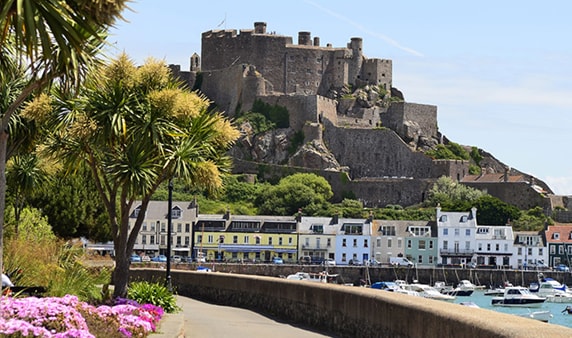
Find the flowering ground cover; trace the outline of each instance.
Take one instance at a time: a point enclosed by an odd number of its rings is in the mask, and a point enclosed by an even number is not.
[[[78,300],[77,296],[67,295],[63,297],[54,297],[38,298],[34,297],[18,298],[4,296],[0,297],[0,337],[88,338],[103,337],[115,338],[132,337],[146,337],[156,330],[156,326],[164,313],[163,308],[150,304],[139,304],[131,300],[119,299],[112,305],[106,305],[94,306]]]

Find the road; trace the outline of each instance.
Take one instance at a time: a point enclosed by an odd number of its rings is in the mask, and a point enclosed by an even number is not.
[[[184,326],[185,338],[212,337],[222,338],[226,337],[233,338],[259,337],[288,338],[294,337],[299,338],[307,338],[332,337],[332,335],[326,335],[304,328],[281,322],[275,320],[252,311],[244,309],[205,303],[194,299],[178,296],[178,304],[182,309],[185,321]]]

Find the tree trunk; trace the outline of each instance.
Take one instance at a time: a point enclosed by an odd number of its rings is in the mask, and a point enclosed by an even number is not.
[[[3,265],[3,248],[4,244],[3,240],[4,232],[4,217],[6,198],[6,176],[5,172],[6,166],[6,155],[7,149],[8,133],[5,128],[1,128],[0,131],[0,271],[4,272]]]
[[[125,299],[127,295],[127,290],[129,279],[129,273],[130,261],[126,254],[124,250],[120,250],[119,253],[116,249],[115,254],[115,268],[113,272],[113,276],[114,292],[113,294],[114,298],[120,297]]]

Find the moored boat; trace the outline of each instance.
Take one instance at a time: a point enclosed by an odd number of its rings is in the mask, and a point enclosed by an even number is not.
[[[444,294],[435,289],[435,288],[425,284],[414,283],[403,286],[404,289],[413,291],[418,292],[421,297],[438,300],[453,301],[457,298],[451,295]]]
[[[546,301],[546,297],[541,297],[537,295],[530,292],[528,288],[522,287],[506,287],[503,297],[493,297],[490,303],[494,306],[517,307],[539,307]]]
[[[326,272],[315,273],[301,272],[297,272],[294,274],[288,275],[285,279],[292,280],[299,280],[312,282],[325,283],[329,283],[333,282],[337,278],[338,274],[329,274]]]

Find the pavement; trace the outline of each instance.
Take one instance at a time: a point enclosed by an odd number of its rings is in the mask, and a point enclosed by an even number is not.
[[[315,331],[311,329],[294,325],[284,322],[280,322],[274,319],[246,309],[218,305],[202,302],[188,297],[176,296],[178,306],[182,309],[179,313],[163,315],[155,334],[151,334],[148,338],[196,338],[200,337],[233,338],[269,337],[278,338],[306,338],[333,337]]]

